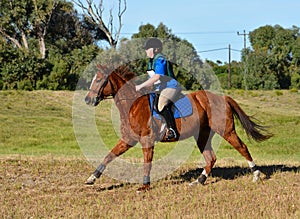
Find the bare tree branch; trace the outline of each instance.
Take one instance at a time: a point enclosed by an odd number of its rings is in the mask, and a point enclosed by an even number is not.
[[[102,17],[102,16],[104,9],[103,4],[103,0],[100,0],[99,6],[97,8],[95,4],[94,5],[95,10],[96,8],[96,13],[98,17]]]
[[[112,9],[110,9],[110,13],[109,24],[108,24],[110,28],[110,31],[112,34],[113,30],[113,13]]]
[[[26,51],[30,50],[29,49],[27,37],[24,31],[25,30],[20,29],[21,34],[23,43]]]
[[[88,10],[89,9],[85,7],[83,3],[79,0],[75,1],[76,0],[72,0],[72,2],[82,9],[84,12],[84,10]]]
[[[126,0],[124,0],[124,5],[122,9],[122,0],[119,0],[118,13],[118,21],[119,21],[117,30],[113,37],[113,33],[114,26],[113,22],[114,20],[113,13],[113,9],[110,9],[109,17],[107,25],[103,20],[103,13],[104,11],[103,0],[100,0],[98,7],[94,1],[95,0],[85,0],[85,4],[80,0],[72,0],[72,2],[82,9],[84,16],[90,20],[95,25],[105,34],[110,46],[115,47],[119,39],[120,33],[123,25],[122,22],[122,17],[126,10],[127,4],[126,5]]]
[[[18,40],[14,38],[9,35],[0,27],[0,33],[6,38],[11,41],[20,49],[22,49],[22,46]]]
[[[126,0],[124,0],[124,7],[122,11],[121,6],[121,2],[122,4],[121,0],[119,0],[119,10],[118,15],[119,23],[119,27],[115,37],[117,42],[119,39],[119,38],[123,24],[122,23],[122,17],[125,12],[127,8]]]

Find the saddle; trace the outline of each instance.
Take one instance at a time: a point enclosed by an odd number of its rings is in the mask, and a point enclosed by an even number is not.
[[[193,112],[192,105],[188,97],[185,95],[181,93],[180,93],[174,102],[172,108],[173,115],[175,119],[178,118],[182,118],[190,116]],[[150,109],[152,113],[152,117],[153,116],[158,119],[161,120],[161,116],[160,115],[157,111],[157,107],[155,107],[155,105],[154,101],[156,97],[157,94],[153,93],[150,93],[149,98],[150,105]]]

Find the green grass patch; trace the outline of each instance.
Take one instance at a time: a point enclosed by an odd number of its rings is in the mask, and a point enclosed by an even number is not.
[[[61,91],[0,91],[1,102],[0,109],[0,154],[5,155],[15,154],[30,155],[46,155],[51,154],[57,156],[81,156],[82,154],[75,137],[72,121],[72,108],[73,92]],[[275,91],[250,91],[230,90],[229,95],[233,97],[249,115],[252,115],[259,120],[261,124],[269,126],[271,131],[275,136],[269,140],[261,143],[249,141],[238,123],[237,130],[239,134],[248,146],[253,158],[261,160],[283,160],[300,161],[300,151],[299,147],[300,137],[300,94],[296,92],[280,91],[280,95]],[[118,130],[114,130],[111,120],[111,101],[103,101],[95,110],[97,128],[102,137],[103,142],[111,148],[115,145],[118,140]],[[218,159],[223,159],[231,158],[243,160],[244,158],[226,142],[223,141],[216,152]],[[159,159],[172,151],[174,144],[165,144],[159,143],[156,148],[155,153],[155,159]],[[121,156],[128,159],[142,159],[142,153],[139,145]],[[196,146],[188,162],[198,162],[201,157]]]
[[[0,131],[0,154],[14,154],[37,155],[44,155],[49,154],[66,156],[64,155],[80,155],[80,151],[73,133],[72,116],[72,92],[62,92],[40,91],[31,92],[19,91],[2,91],[0,94],[1,101],[2,103],[0,107],[0,120],[1,124]]]

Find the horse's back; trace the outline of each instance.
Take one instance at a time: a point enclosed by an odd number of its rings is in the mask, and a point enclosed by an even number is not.
[[[184,118],[177,119],[175,120],[180,121],[179,126],[180,126],[179,131],[180,129],[180,138],[183,139],[188,138],[191,136],[198,136],[201,131],[207,127],[208,127],[208,119],[205,107],[205,92],[197,91],[185,95],[189,98],[189,99],[192,105],[192,115],[189,116]]]
[[[189,94],[188,95],[193,102],[193,104],[197,107],[199,115],[207,118],[207,123],[209,127],[218,133],[222,135],[225,130],[226,122],[232,115],[230,114],[229,116],[230,111],[230,107],[227,102],[227,96],[224,96],[213,93],[209,91],[203,90],[198,90],[200,91],[196,91]]]

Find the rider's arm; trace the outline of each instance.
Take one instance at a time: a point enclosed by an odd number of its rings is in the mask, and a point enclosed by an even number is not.
[[[158,74],[154,74],[153,77],[151,77],[147,80],[141,84],[136,86],[136,91],[138,91],[142,89],[142,88],[149,87],[153,86],[155,82],[156,82],[160,79],[160,75]]]

